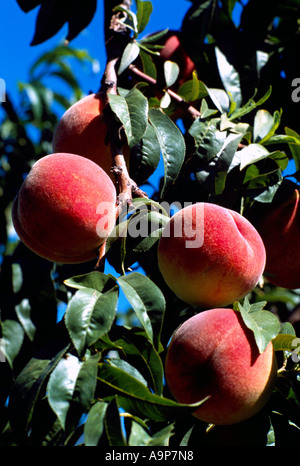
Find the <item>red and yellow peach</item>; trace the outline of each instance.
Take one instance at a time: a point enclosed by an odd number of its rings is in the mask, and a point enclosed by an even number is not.
[[[97,257],[97,250],[111,232],[114,226],[116,217],[116,189],[110,178],[100,167],[90,160],[75,154],[56,153],[41,158],[32,167],[21,187],[13,205],[12,216],[15,229],[20,238],[29,248],[42,257],[54,262],[65,263],[77,263],[86,262]]]
[[[174,333],[167,350],[165,365],[166,382],[171,393],[178,402],[185,403],[196,403],[207,398],[193,414],[197,418],[208,423],[220,425],[227,425],[237,423],[247,419],[259,412],[265,405],[269,399],[274,387],[277,373],[277,363],[271,341],[263,353],[259,353],[254,337],[253,332],[246,327],[239,312],[225,308],[217,308],[201,312],[185,321]]]
[[[183,208],[172,217],[164,229],[158,245],[158,265],[165,282],[174,293],[184,301],[194,306],[205,307],[226,306],[243,297],[251,291],[258,283],[264,270],[266,257],[263,241],[257,231],[249,221],[237,212],[211,203],[198,203]]]

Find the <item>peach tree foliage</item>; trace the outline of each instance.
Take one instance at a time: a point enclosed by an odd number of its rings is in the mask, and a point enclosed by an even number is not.
[[[182,446],[219,445],[226,436],[226,428],[210,428],[190,415],[196,407],[177,403],[170,395],[164,379],[164,363],[168,341],[179,324],[198,311],[178,299],[166,286],[158,270],[156,250],[160,232],[172,214],[163,206],[176,203],[209,201],[236,210],[249,218],[281,196],[281,192],[297,185],[299,180],[300,138],[292,116],[296,105],[291,98],[290,82],[297,74],[295,55],[299,40],[297,19],[300,15],[299,1],[293,0],[273,2],[262,12],[258,0],[250,0],[243,9],[239,28],[233,24],[233,9],[239,2],[194,0],[182,22],[182,40],[197,69],[187,82],[176,88],[178,67],[170,62],[163,66],[156,61],[157,41],[163,37],[163,32],[151,38],[143,36],[144,27],[151,22],[152,2],[138,0],[128,18],[128,31],[120,63],[117,95],[109,95],[109,105],[117,122],[121,122],[131,153],[130,175],[138,184],[150,186],[162,160],[163,174],[150,199],[134,198],[130,211],[121,216],[106,246],[106,261],[117,273],[94,270],[96,261],[73,266],[49,263],[35,255],[19,242],[12,243],[9,237],[11,203],[33,161],[51,152],[51,141],[58,119],[53,105],[59,103],[65,110],[70,104],[70,97],[48,87],[47,79],[54,76],[68,84],[75,101],[83,95],[71,65],[73,59],[83,63],[91,59],[86,52],[60,46],[39,58],[30,70],[28,82],[19,84],[20,103],[16,104],[8,97],[1,107],[0,144],[3,162],[1,172],[1,240],[2,244],[0,349],[5,358],[0,364],[0,444],[133,446],[137,445]],[[252,291],[243,302],[233,304],[253,333],[258,347],[262,351],[272,339],[282,371],[270,401],[262,413],[233,429],[237,444],[268,445],[291,445],[299,443],[299,359],[294,352],[300,327],[289,322],[300,301],[299,291],[278,288],[267,282]],[[39,7],[33,45],[47,40],[68,22],[67,39],[71,41],[88,25],[95,12],[96,1],[60,1],[17,0],[24,13]],[[179,104],[167,91],[171,88],[201,113],[195,119],[184,109],[179,126],[174,116]],[[149,78],[164,81],[161,94],[129,71],[134,61]],[[119,12],[118,2],[105,0],[103,8],[108,21],[113,6]],[[296,166],[293,179],[285,174],[290,161]],[[125,232],[145,231],[147,225],[147,235],[132,235]],[[34,124],[39,136],[33,139],[30,129]],[[124,296],[128,304],[126,314],[122,313]],[[65,309],[64,316],[57,318],[60,307]]]

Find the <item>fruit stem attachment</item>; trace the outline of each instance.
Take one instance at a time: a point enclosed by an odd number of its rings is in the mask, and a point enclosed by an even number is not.
[[[107,119],[109,131],[109,138],[112,156],[112,172],[115,177],[118,197],[117,202],[116,217],[118,217],[123,206],[132,202],[132,196],[146,198],[147,196],[130,177],[123,153],[124,136],[124,132],[121,124],[118,124],[113,113],[108,104],[109,99],[107,94],[117,94],[117,76],[116,67],[125,48],[130,39],[130,30],[124,23],[128,16],[125,10],[130,10],[132,2],[131,0],[124,0],[117,6],[117,2],[113,2],[106,0],[105,4],[108,9],[105,16],[107,20],[105,27],[105,33],[107,60],[105,69],[101,84],[104,91],[107,96],[107,103],[105,113]],[[115,8],[116,6],[121,7],[121,11]]]

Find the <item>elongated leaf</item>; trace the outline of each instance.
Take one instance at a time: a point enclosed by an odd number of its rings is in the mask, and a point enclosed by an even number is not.
[[[136,58],[138,57],[140,49],[138,43],[134,41],[127,44],[122,55],[120,65],[118,70],[118,74],[121,75]]]
[[[153,10],[153,7],[152,2],[148,0],[144,1],[139,0],[137,3],[137,23],[138,33],[141,34],[142,33],[149,22],[151,14]]]
[[[96,354],[84,360],[80,369],[76,382],[73,399],[79,402],[85,411],[89,409],[94,397],[97,382],[98,364],[101,354]]]
[[[102,435],[104,430],[104,421],[107,408],[108,404],[104,402],[97,401],[92,407],[89,412],[86,422],[84,426],[84,442],[86,446],[97,446]]]
[[[126,276],[119,277],[118,282],[127,298],[137,315],[150,341],[157,347],[159,340],[160,333],[165,307],[165,299],[160,289],[146,276],[136,272],[132,272]],[[153,325],[155,329],[153,333]]]
[[[145,430],[139,423],[133,421],[129,439],[128,444],[130,446],[168,446],[174,427],[173,423],[169,425],[157,432],[152,436],[147,432]]]
[[[150,125],[148,125],[145,133],[142,139],[140,144],[134,148],[134,154],[135,156],[133,162],[130,162],[130,172],[134,180],[139,184],[144,183],[154,172],[157,168],[160,160],[160,146],[153,127]]]
[[[51,374],[47,386],[47,392],[49,403],[59,420],[63,429],[65,428],[66,420],[67,416],[73,396],[78,375],[82,366],[82,362],[80,362],[78,358],[70,354],[67,357],[61,360]]]
[[[93,344],[103,335],[110,330],[115,317],[118,298],[118,287],[103,294],[93,289],[85,288],[77,291],[69,303],[65,315],[66,326],[70,335],[71,339],[79,354],[82,354],[83,350]]]
[[[19,322],[12,320],[6,320],[2,322],[0,320],[0,336],[1,334],[0,343],[0,350],[1,358],[4,356],[12,369],[13,365],[15,359],[19,352],[22,346],[24,338],[24,331],[22,327]]]
[[[109,446],[126,446],[126,441],[124,437],[124,433],[121,424],[120,412],[120,408],[118,402],[117,396],[115,396],[113,400],[108,404],[105,415],[105,428]]]
[[[263,104],[270,96],[272,91],[272,87],[270,86],[268,90],[263,97],[256,102],[255,102],[253,98],[248,101],[245,105],[235,110],[230,116],[230,120],[233,120],[241,117],[251,112],[257,107]]]
[[[215,47],[216,56],[219,73],[223,83],[225,89],[226,89],[227,93],[231,95],[233,99],[236,104],[236,107],[240,107],[242,99],[241,91],[239,74],[235,69],[228,61],[225,55],[221,51],[218,47]]]
[[[31,307],[28,299],[23,299],[20,304],[18,304],[15,308],[16,313],[21,324],[28,338],[32,341],[34,340],[34,336],[36,332],[36,328],[32,321],[30,317],[31,311]]]
[[[184,161],[186,148],[184,139],[182,134],[178,127],[176,126],[168,116],[158,109],[151,109],[149,112],[149,119],[156,133],[157,138],[159,142],[164,164],[164,182],[161,194],[162,198],[169,186],[176,181]]]
[[[285,127],[285,132],[287,136],[290,136],[295,138],[297,142],[295,143],[290,143],[289,146],[295,165],[297,172],[300,168],[300,135],[293,130],[289,128]]]
[[[199,402],[191,405],[182,404],[167,398],[153,394],[141,383],[131,376],[118,368],[105,364],[100,364],[99,379],[109,387],[117,392],[121,407],[133,414],[136,414],[143,417],[162,422],[186,414],[191,413],[199,407],[206,400],[199,400]]]
[[[138,89],[134,88],[125,95],[125,96],[109,94],[109,102],[112,109],[122,123],[127,137],[129,146],[132,147],[142,139],[146,131],[148,122],[147,123],[148,113],[148,101]]]
[[[108,363],[115,367],[120,368],[118,369],[122,370],[138,380],[140,382],[147,387],[147,382],[138,370],[134,367],[124,360],[117,358],[109,358]]]
[[[166,87],[171,87],[176,81],[179,75],[180,70],[178,64],[169,60],[168,60],[164,62],[164,75],[165,77]]]
[[[263,159],[269,156],[269,152],[265,147],[261,145],[256,143],[252,143],[247,146],[240,151],[239,150],[240,164],[240,170],[242,170],[247,166],[258,161]]]
[[[72,288],[79,289],[83,289],[88,288],[96,290],[100,292],[110,289],[115,285],[115,280],[113,276],[104,274],[104,273],[94,271],[87,274],[75,276],[65,280],[64,283],[68,286]]]
[[[161,395],[163,390],[164,376],[164,370],[162,362],[158,352],[140,329],[127,329],[118,325],[118,331],[119,335],[117,340],[108,344],[103,338],[103,344],[99,348],[109,348],[116,349],[129,361],[132,356],[134,361],[139,360],[140,362],[140,367],[144,367],[143,373],[147,379],[148,385],[156,394]]]
[[[57,353],[52,359],[45,358],[32,358],[20,373],[16,380],[11,393],[9,402],[10,422],[14,430],[22,435],[29,429],[33,411],[41,393],[45,382],[47,378],[53,369],[66,352],[68,348],[67,347]]]

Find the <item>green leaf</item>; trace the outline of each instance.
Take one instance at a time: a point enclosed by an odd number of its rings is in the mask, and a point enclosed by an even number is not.
[[[243,136],[242,134],[230,134],[230,132],[224,143],[222,147],[220,152],[216,155],[217,159],[216,164],[215,187],[215,192],[217,195],[222,194],[223,190],[224,190],[227,176],[231,163],[236,152],[238,147],[238,145]]]
[[[119,277],[118,282],[127,298],[137,315],[149,339],[157,348],[159,343],[160,334],[165,308],[165,299],[160,289],[149,278],[142,274],[136,272],[132,272],[126,276]]]
[[[262,109],[257,111],[254,119],[253,136],[255,142],[262,144],[270,138],[274,134],[280,123],[280,119],[281,117],[278,111],[274,112],[273,116],[266,110]]]
[[[118,396],[120,406],[124,409],[132,414],[136,414],[140,416],[161,422],[167,421],[172,418],[190,413],[196,410],[206,400],[202,400],[197,403],[189,405],[178,403],[170,399],[151,393],[144,385],[128,374],[118,368],[105,364],[100,364],[99,377],[100,381],[112,389]]]
[[[150,54],[144,51],[143,48],[140,48],[140,54],[139,56],[141,60],[142,64],[142,71],[147,75],[154,79],[158,78],[157,77],[157,72],[156,67]]]
[[[172,86],[176,81],[179,75],[180,70],[178,64],[172,61],[168,60],[167,59],[164,63],[164,74],[166,85],[167,88]]]
[[[85,411],[89,409],[94,397],[96,387],[97,383],[98,365],[99,360],[101,356],[100,354],[96,354],[91,356],[84,360],[80,369],[76,382],[73,398],[74,400],[79,402]]]
[[[19,320],[26,334],[30,341],[34,341],[34,336],[36,332],[36,328],[32,321],[30,317],[31,311],[31,306],[29,301],[27,298],[22,300],[19,304],[15,306],[15,310]]]
[[[109,446],[126,446],[126,442],[121,424],[120,411],[117,397],[115,396],[113,400],[108,404],[105,415],[105,428]]]
[[[97,401],[92,407],[89,412],[87,419],[84,426],[84,442],[86,446],[97,446],[102,436],[104,429],[104,421],[107,408],[108,404],[102,401]]]
[[[53,369],[66,352],[68,348],[65,348],[56,354],[56,356],[51,359],[44,356],[41,359],[37,358],[31,358],[17,377],[11,392],[9,402],[10,418],[10,422],[14,430],[18,432],[21,436],[25,434],[30,426],[33,412],[37,402],[42,393],[42,389],[46,380]]]
[[[184,139],[182,134],[178,127],[174,124],[170,118],[160,110],[156,109],[149,109],[149,119],[154,129],[159,142],[164,164],[164,182],[161,193],[162,198],[170,185],[176,181],[184,161],[186,148]]]
[[[121,75],[128,67],[138,56],[140,51],[140,48],[137,42],[133,41],[134,42],[129,42],[125,48],[123,53],[121,59],[118,71],[118,75]]]
[[[149,22],[151,14],[152,14],[153,8],[152,2],[147,0],[145,1],[138,0],[137,2],[136,0],[137,6],[137,14],[136,12],[137,20],[137,25],[138,33],[140,34],[142,33]]]
[[[240,159],[240,170],[242,170],[247,166],[251,164],[264,159],[269,156],[269,152],[265,147],[261,145],[256,143],[252,143],[247,146],[238,152]]]
[[[300,355],[300,339],[296,335],[295,329],[293,327],[290,323],[287,322],[282,324],[280,332],[273,340],[273,346],[275,351],[286,351],[292,353],[291,358],[296,364],[300,361],[299,353]]]
[[[65,358],[61,359],[51,374],[47,386],[47,394],[49,403],[52,409],[57,416],[63,429],[65,429],[67,415],[72,401],[78,375],[82,366],[82,364],[77,357],[70,354],[67,354]]]
[[[96,290],[100,292],[104,292],[104,291],[112,288],[115,284],[115,279],[112,275],[94,271],[83,275],[74,276],[68,279],[64,280],[64,284],[72,288],[79,289],[83,289],[88,288]]]
[[[127,137],[129,146],[132,147],[142,139],[146,131],[148,122],[147,123],[148,113],[148,102],[144,95],[137,89],[134,88],[128,92],[125,97],[120,95],[108,94],[109,98],[109,102],[112,109],[122,123]]]
[[[18,355],[23,343],[24,337],[24,331],[21,325],[16,321],[8,319],[0,323],[0,332],[1,336],[0,341],[0,355],[5,357],[11,368],[13,368],[13,364],[15,359]]]
[[[285,131],[286,135],[295,138],[295,143],[290,143],[289,146],[295,165],[296,171],[300,170],[300,135],[293,130],[287,127],[286,126]]]
[[[137,369],[127,362],[126,361],[119,358],[109,358],[108,361],[109,364],[122,370],[130,375],[136,379],[141,383],[147,387],[148,385],[146,380],[145,379]]]
[[[217,130],[217,128],[220,120],[218,118],[204,121],[198,118],[193,123],[189,129],[189,133],[195,140],[196,153],[202,160],[202,158],[208,161],[216,157],[216,156],[222,148],[224,144],[226,137],[226,132]]]
[[[268,90],[263,97],[256,102],[255,102],[253,98],[248,101],[245,105],[235,110],[230,116],[230,120],[238,119],[253,111],[255,108],[263,104],[270,96],[272,92],[272,87],[270,86]]]
[[[124,327],[118,326],[118,339],[109,345],[114,349],[117,349],[128,360],[133,357],[134,361],[140,360],[140,366],[144,368],[143,373],[148,380],[148,384],[156,394],[161,395],[163,390],[164,376],[164,370],[162,362],[158,352],[147,338],[147,336],[141,329],[133,328],[128,329]],[[103,347],[107,349],[107,343],[103,340]]]
[[[280,324],[276,316],[269,311],[262,309],[266,306],[266,302],[260,302],[251,305],[246,297],[242,306],[240,303],[235,304],[235,309],[239,310],[245,324],[249,329],[253,331],[256,343],[260,353],[263,353],[270,341],[274,339],[278,333],[280,329]]]
[[[238,73],[231,63],[228,62],[227,57],[220,51],[219,47],[215,47],[216,59],[220,76],[223,83],[225,89],[227,93],[231,95],[236,105],[236,107],[240,107],[242,100],[240,81],[240,78]]]
[[[154,128],[149,124],[143,137],[140,144],[137,145],[134,149],[134,154],[135,156],[133,162],[130,162],[130,173],[132,174],[132,178],[139,184],[144,183],[154,172],[157,168],[160,160],[160,147]]]
[[[86,288],[78,290],[69,302],[64,318],[71,339],[79,355],[81,355],[85,348],[90,346],[96,342],[100,337],[110,330],[115,317],[118,299],[118,289],[116,285],[114,289],[110,290],[103,294],[93,289]]]
[[[192,79],[184,82],[179,88],[177,92],[181,97],[185,99],[186,102],[192,102],[205,97],[208,95],[208,91],[206,86],[205,85],[202,81],[198,80],[197,74],[194,70],[193,72]],[[203,119],[204,118],[206,117],[202,115]]]
[[[128,444],[130,446],[145,446],[149,447],[154,446],[169,446],[169,441],[174,429],[174,424],[167,425],[166,427],[157,432],[152,436],[138,423],[133,420],[130,434]]]

